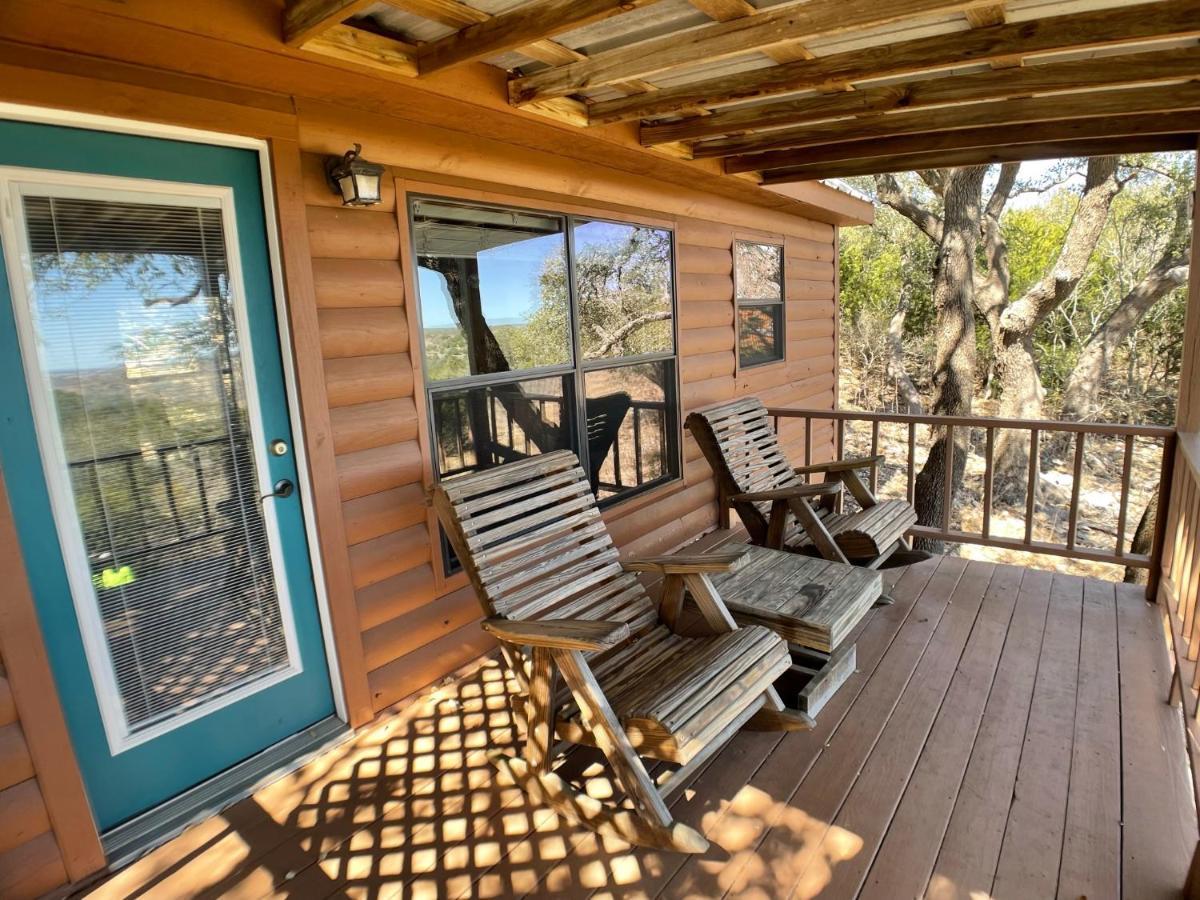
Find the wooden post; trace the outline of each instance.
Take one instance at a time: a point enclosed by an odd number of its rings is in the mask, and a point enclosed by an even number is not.
[[[1073,468],[1072,490],[1069,511],[1067,538],[1067,549],[1074,549],[1076,544],[1080,493],[1084,456],[1085,432],[1077,432],[1075,438],[1075,448]]]
[[[985,441],[985,463],[983,509],[982,537],[986,538],[990,537],[991,516],[993,499],[994,477],[993,465],[995,434],[995,429],[987,426]]]
[[[954,425],[947,425],[945,432],[945,452],[943,494],[942,529],[944,533],[950,532],[951,513],[954,495],[954,460],[955,456]]]
[[[1120,496],[1120,502],[1115,552],[1117,556],[1124,556],[1124,539],[1127,528],[1129,495],[1134,444],[1134,435],[1126,435],[1124,439],[1124,450]]]
[[[1025,539],[1026,545],[1032,542],[1034,518],[1036,510],[1036,498],[1039,461],[1040,432],[1036,427],[1030,430],[1030,443],[1027,490]]]
[[[1177,437],[1173,434],[1164,438],[1162,461],[1161,460],[1158,500],[1146,592],[1147,601],[1152,603],[1156,601],[1162,573],[1161,569],[1163,548],[1171,499],[1173,472]]]

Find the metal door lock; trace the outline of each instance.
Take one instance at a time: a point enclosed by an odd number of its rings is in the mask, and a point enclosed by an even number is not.
[[[281,439],[275,439],[270,444],[270,452],[275,456],[283,456],[287,454],[289,449],[287,442]]]

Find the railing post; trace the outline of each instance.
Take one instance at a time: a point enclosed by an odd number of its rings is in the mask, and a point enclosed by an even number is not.
[[[950,529],[952,508],[954,498],[955,426],[949,423],[945,428],[945,443],[944,466],[942,525],[942,533],[949,533]]]
[[[1146,592],[1146,600],[1152,603],[1156,601],[1161,577],[1162,550],[1166,534],[1166,527],[1171,499],[1172,476],[1174,471],[1174,461],[1176,448],[1177,435],[1173,432],[1164,437],[1157,505]]]
[[[985,437],[985,461],[983,511],[983,516],[981,533],[983,538],[990,538],[994,480],[993,465],[994,453],[995,429],[987,426]]]

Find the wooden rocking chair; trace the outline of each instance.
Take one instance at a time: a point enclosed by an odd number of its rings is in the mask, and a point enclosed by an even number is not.
[[[798,730],[812,727],[812,718],[784,706],[772,684],[791,664],[786,642],[763,626],[738,627],[716,592],[708,573],[733,570],[741,554],[658,557],[622,565],[596,505],[589,480],[571,451],[558,451],[449,480],[434,490],[435,508],[486,612],[483,627],[498,638],[507,663],[525,687],[524,698],[511,697],[514,712],[527,728],[523,758],[495,751],[492,762],[533,797],[599,832],[614,834],[631,843],[684,852],[705,852],[708,843],[696,830],[673,820],[665,800],[742,726],[763,730]],[[593,744],[603,752],[635,812],[580,794],[551,770],[554,736],[569,743]],[[712,636],[684,637],[667,626],[636,572],[663,574],[663,604],[679,604],[686,588],[697,605]],[[656,785],[640,756],[672,762],[682,766]],[[556,690],[556,676],[562,675],[566,690]]]
[[[876,568],[893,559],[908,564],[929,556],[912,550],[905,537],[907,530],[918,522],[914,508],[904,500],[878,500],[856,473],[861,469],[874,469],[883,460],[882,456],[848,459],[793,468],[782,450],[762,402],[752,396],[688,415],[687,424],[717,477],[722,513],[732,505],[756,545],[816,555],[834,561]],[[837,511],[837,501],[844,486],[862,509],[846,513]],[[801,476],[822,474],[826,481],[806,485]]]

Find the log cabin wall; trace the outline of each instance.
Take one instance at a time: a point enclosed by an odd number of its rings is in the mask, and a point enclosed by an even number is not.
[[[293,341],[314,488],[321,548],[341,677],[354,725],[490,650],[490,640],[477,625],[478,605],[464,583],[436,576],[432,524],[423,496],[430,466],[422,451],[421,380],[414,361],[395,193],[389,177],[384,203],[371,209],[343,209],[323,180],[321,160],[358,141],[396,177],[520,196],[538,208],[586,207],[616,218],[640,212],[671,221],[676,233],[681,419],[689,410],[751,392],[771,403],[830,407],[836,396],[836,224],[868,218],[866,205],[821,185],[804,186],[797,201],[636,149],[632,131],[602,129],[595,139],[505,107],[478,93],[497,79],[468,69],[460,92],[435,83],[432,93],[364,71],[336,67],[280,45],[278,12],[270,4],[225,0],[199,5],[91,0],[10,1],[0,8],[0,101],[248,135],[270,141]],[[33,896],[99,869],[104,861],[57,699],[14,539],[0,542],[8,589],[0,600],[0,897]],[[735,236],[749,234],[785,243],[787,346],[785,362],[736,371],[732,247]],[[606,511],[615,539],[627,555],[670,549],[716,524],[715,490],[708,467],[685,432],[682,478]],[[798,460],[803,451],[803,426],[787,425],[783,438]],[[7,504],[0,495],[0,537],[13,531]],[[816,435],[815,447],[832,449],[827,435]]]
[[[383,203],[368,210],[343,208],[324,180],[322,155],[305,152],[302,166],[322,354],[348,552],[373,707],[379,711],[490,650],[493,640],[478,627],[479,604],[461,577],[442,580],[435,526],[423,499],[431,472],[421,448],[428,445],[424,413],[418,409],[424,382],[413,361],[420,348],[408,310],[401,255],[409,252],[401,236],[404,205],[388,177]],[[643,214],[664,212],[675,230],[682,419],[691,410],[753,392],[771,404],[830,408],[834,402],[836,337],[836,229],[831,225],[793,217],[771,217],[771,229],[754,229],[672,214],[669,192],[641,196]],[[711,472],[694,441],[684,433],[682,479],[609,508],[604,515],[625,554],[657,553],[677,546],[716,525],[716,494]],[[782,362],[736,371],[733,242],[740,237],[781,242],[785,249],[786,356]],[[550,210],[579,207],[578,199],[524,191],[517,185],[480,182],[487,192]],[[781,435],[799,463],[804,451],[803,423],[788,422]],[[397,169],[402,174],[436,190],[436,173]],[[623,206],[593,202],[589,209],[620,219]],[[462,174],[487,176],[491,170],[484,157],[477,169],[459,170]],[[730,210],[738,221],[759,220],[753,210]],[[818,451],[831,447],[829,430],[815,436]],[[449,188],[463,185],[461,177],[445,181]]]

